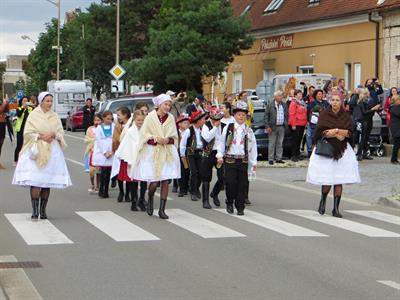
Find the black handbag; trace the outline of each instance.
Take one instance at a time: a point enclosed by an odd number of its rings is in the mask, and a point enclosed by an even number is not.
[[[334,157],[333,152],[334,154],[334,149],[327,139],[323,138],[317,142],[316,147],[315,154],[325,157],[329,158],[333,158]]]

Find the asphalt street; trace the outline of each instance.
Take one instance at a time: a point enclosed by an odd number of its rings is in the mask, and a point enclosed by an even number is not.
[[[341,208],[345,219],[339,220],[331,217],[332,201],[328,202],[327,215],[320,218],[315,212],[320,198],[313,188],[274,184],[267,169],[258,169],[256,180],[251,182],[250,198],[253,204],[247,208],[245,218],[227,215],[223,211],[202,209],[201,204],[171,193],[166,212],[170,217],[169,221],[161,220],[156,216],[150,217],[142,212],[130,212],[130,203],[116,203],[117,190],[111,190],[111,199],[101,199],[88,193],[88,175],[83,172],[83,132],[68,133],[65,154],[74,187],[64,190],[52,190],[48,207],[49,222],[40,221],[33,224],[25,214],[30,212],[29,190],[11,185],[13,173],[11,144],[7,141],[3,151],[2,160],[8,168],[0,171],[0,262],[16,260],[40,262],[40,268],[10,269],[0,268],[0,299],[170,299],[285,299],[323,300],[328,299],[387,300],[400,298],[400,211],[364,202],[343,201]],[[155,208],[159,204],[156,197]]]

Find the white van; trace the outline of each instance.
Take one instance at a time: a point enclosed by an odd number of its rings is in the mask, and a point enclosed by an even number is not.
[[[259,82],[256,89],[258,97],[263,100],[267,102],[271,99],[275,91],[280,90],[284,91],[290,78],[295,78],[295,89],[303,90],[304,86],[300,83],[304,83],[308,86],[313,85],[317,89],[322,89],[327,81],[335,79],[331,74],[313,73],[311,74],[286,74],[276,75],[271,82],[264,80]]]
[[[79,81],[77,80],[64,80],[58,81],[52,80],[47,83],[47,87],[49,92],[53,95],[54,100],[53,107],[54,111],[59,115],[64,125],[69,113],[74,108],[83,106],[87,98],[92,98],[92,83],[88,80]]]

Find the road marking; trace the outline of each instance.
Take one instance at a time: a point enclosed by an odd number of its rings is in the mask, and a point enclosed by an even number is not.
[[[29,245],[40,245],[63,244],[72,244],[73,242],[65,235],[60,231],[48,220],[39,220],[31,221],[31,214],[5,214],[5,216],[8,220],[21,236],[25,241]]]
[[[387,286],[391,287],[395,289],[400,290],[400,284],[396,282],[388,280],[378,280],[377,282]]]
[[[64,136],[75,139],[83,141],[86,140],[84,138],[71,135],[67,134],[64,133]]]
[[[80,166],[84,166],[84,163],[68,158],[64,158],[68,161],[71,162]]]
[[[282,187],[309,193],[313,194],[318,195],[320,196],[321,192],[307,188],[298,186],[292,184],[288,184],[268,179],[264,178],[257,177],[257,179],[256,180],[269,183],[275,185]],[[371,203],[367,203],[359,200],[353,199],[352,198],[342,197],[341,199],[346,202],[356,204],[362,206],[371,206]]]
[[[82,211],[76,213],[87,221],[110,237],[114,240],[118,242],[139,241],[149,241],[160,240],[159,238],[145,230],[121,217],[111,211]]]
[[[234,214],[228,214],[225,209],[215,209],[215,210],[237,218],[242,220],[262,227],[282,234],[287,236],[294,237],[326,237],[327,235],[296,225],[274,218],[255,212],[245,209],[245,216],[238,216]]]
[[[3,294],[2,289],[5,291],[4,299],[22,299],[37,300],[42,300],[42,298],[32,283],[23,269],[0,269],[0,273],[1,283],[2,287],[0,287],[0,299],[3,299],[2,296]],[[17,262],[15,256],[10,255],[8,256],[0,256],[0,262]]]
[[[400,237],[400,234],[393,232],[381,229],[371,226],[348,220],[325,215],[321,216],[318,212],[310,210],[280,210],[294,215],[329,225],[346,230],[364,235],[370,237]]]
[[[169,222],[189,231],[204,238],[217,238],[240,237],[245,237],[245,235],[241,233],[228,228],[203,218],[197,216],[180,209],[168,209],[167,212],[170,218],[168,220]]]
[[[400,217],[385,213],[377,211],[357,210],[345,210],[350,213],[370,218],[385,222],[390,223],[397,225],[400,225]]]

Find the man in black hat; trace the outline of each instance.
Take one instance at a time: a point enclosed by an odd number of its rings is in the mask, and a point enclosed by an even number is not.
[[[182,137],[180,145],[180,154],[183,160],[185,160],[187,156],[189,162],[190,170],[190,177],[191,201],[197,201],[201,199],[201,194],[199,189],[201,182],[201,173],[200,175],[202,157],[203,153],[204,142],[201,136],[201,131],[203,126],[205,122],[205,118],[206,114],[200,111],[196,111],[192,113],[190,120],[192,126],[182,134]]]
[[[217,146],[218,152],[216,156],[219,164],[224,163],[225,173],[225,181],[227,201],[226,202],[226,210],[231,215],[234,211],[233,204],[235,201],[235,205],[238,215],[244,215],[245,201],[247,194],[249,182],[248,179],[249,172],[251,173],[255,172],[257,164],[257,146],[254,133],[251,128],[244,124],[247,118],[248,108],[247,104],[243,101],[239,101],[233,110],[235,122],[225,126],[219,142]]]
[[[193,112],[199,111],[204,112],[205,112],[204,105],[205,99],[203,95],[198,95],[194,100],[192,104],[188,105],[188,106],[186,109],[186,113],[191,116]]]

